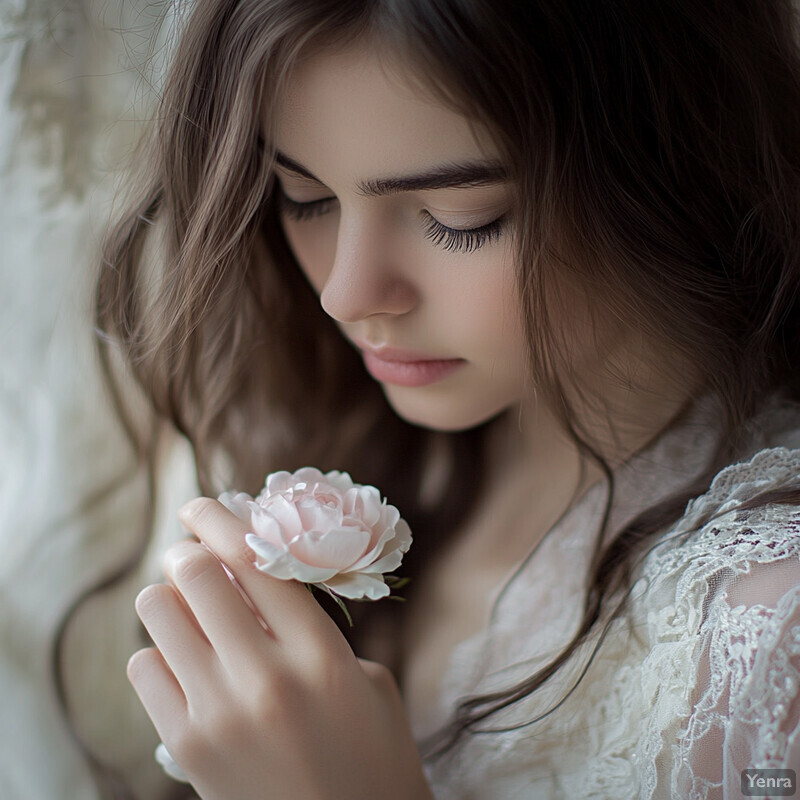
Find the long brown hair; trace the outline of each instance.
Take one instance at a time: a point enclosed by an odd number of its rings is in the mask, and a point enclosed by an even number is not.
[[[618,0],[197,0],[184,27],[154,128],[138,193],[106,239],[97,290],[97,313],[107,374],[115,381],[108,341],[113,341],[156,413],[187,436],[195,450],[200,488],[210,496],[229,486],[255,492],[268,471],[311,465],[349,470],[355,479],[376,484],[399,505],[417,533],[405,570],[410,576],[468,518],[484,484],[486,435],[494,423],[447,435],[408,425],[391,410],[302,277],[278,222],[273,186],[269,120],[297,56],[311,48],[373,35],[428,76],[424,87],[491,130],[516,188],[519,288],[530,347],[531,381],[582,451],[602,466],[611,484],[605,522],[614,495],[611,468],[577,412],[592,393],[569,368],[568,344],[557,332],[557,280],[586,288],[597,320],[612,320],[668,346],[703,377],[701,389],[720,400],[720,443],[700,478],[609,537],[600,530],[590,572],[582,623],[573,640],[552,664],[520,685],[490,697],[474,698],[460,708],[450,742],[492,712],[535,690],[598,628],[614,596],[628,585],[635,559],[735,453],[744,424],[776,389],[800,401],[800,315],[800,65],[795,14],[790,0],[666,0],[657,4]],[[445,464],[444,479],[433,497],[426,490],[432,463]],[[152,439],[133,432],[146,465]],[[792,487],[768,500],[798,501]]]

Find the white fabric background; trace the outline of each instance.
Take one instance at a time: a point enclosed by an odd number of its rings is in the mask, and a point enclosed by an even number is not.
[[[152,98],[149,82],[158,79],[164,51],[164,28],[155,40],[154,58],[148,53],[164,3],[121,0],[0,0],[0,455],[0,797],[4,800],[92,800],[97,796],[85,764],[59,717],[49,674],[49,648],[57,625],[72,598],[124,558],[134,544],[143,494],[141,481],[108,488],[132,466],[131,452],[113,418],[103,392],[93,348],[92,297],[97,242],[109,214],[115,186]],[[74,697],[82,730],[111,748],[124,771],[152,772],[153,798],[161,774],[151,761],[156,739],[124,678],[124,665],[137,635],[131,601],[144,581],[141,574],[97,605],[104,613],[77,620],[78,635],[69,639],[70,680],[76,675]],[[164,499],[166,536],[180,535],[172,512],[194,491],[186,455],[175,467],[174,493]],[[130,718],[115,720],[112,709],[130,709]]]

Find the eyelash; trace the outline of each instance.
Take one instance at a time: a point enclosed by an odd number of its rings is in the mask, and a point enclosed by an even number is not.
[[[484,225],[469,229],[456,229],[446,226],[426,212],[424,213],[430,218],[424,235],[435,245],[440,247],[449,252],[472,253],[487,244],[495,243],[500,239],[505,222],[504,216]]]
[[[434,218],[427,212],[423,212],[428,218],[424,236],[435,245],[449,252],[472,253],[487,244],[494,243],[500,239],[505,223],[505,215],[480,227],[468,229],[457,229],[446,226]],[[280,193],[279,198],[280,211],[294,221],[307,221],[321,216],[329,212],[336,198],[328,198],[307,202],[297,202]]]
[[[323,215],[329,212],[333,203],[336,201],[335,198],[324,198],[309,202],[298,202],[291,199],[281,192],[279,195],[279,202],[280,212],[295,221],[306,221]]]

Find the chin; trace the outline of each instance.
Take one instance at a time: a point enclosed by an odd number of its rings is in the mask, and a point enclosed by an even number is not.
[[[490,420],[511,406],[512,402],[480,402],[475,398],[466,398],[462,395],[454,402],[453,396],[431,397],[424,396],[417,390],[417,396],[409,396],[409,390],[396,391],[397,386],[383,389],[387,400],[397,414],[408,423],[425,428],[445,432],[454,432],[468,430],[476,427]]]

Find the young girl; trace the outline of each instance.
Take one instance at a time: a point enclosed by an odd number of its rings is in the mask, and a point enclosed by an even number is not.
[[[412,579],[405,604],[360,604],[349,639],[302,585],[261,576],[243,539],[248,527],[214,499],[197,499],[180,510],[180,521],[195,536],[166,552],[166,583],[144,589],[136,608],[155,645],[132,655],[129,678],[167,748],[203,800],[283,799],[738,798],[766,769],[800,768],[800,448],[800,122],[800,64],[795,13],[789,0],[703,2],[404,0],[196,0],[185,23],[162,101],[142,192],[108,237],[98,291],[100,327],[117,343],[157,414],[170,420],[192,443],[201,489],[211,498],[228,487],[256,493],[267,472],[312,465],[378,486],[408,519],[416,540],[400,572]]]

